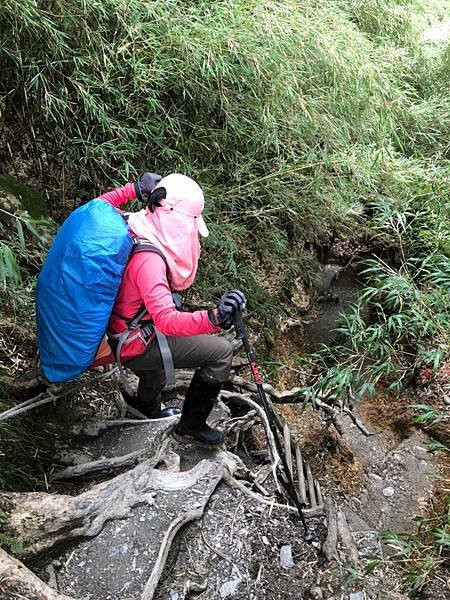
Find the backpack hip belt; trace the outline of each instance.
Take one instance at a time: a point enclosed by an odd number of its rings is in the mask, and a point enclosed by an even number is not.
[[[175,385],[176,379],[172,354],[165,335],[152,323],[147,323],[141,327],[141,320],[146,313],[146,309],[142,309],[136,316],[125,330],[119,333],[114,333],[109,330],[107,332],[107,336],[109,344],[115,355],[121,380],[127,393],[132,396],[133,392],[130,385],[122,364],[121,357],[121,353],[123,346],[128,344],[141,336],[147,344],[154,332],[159,347],[165,373],[166,386],[170,386]]]

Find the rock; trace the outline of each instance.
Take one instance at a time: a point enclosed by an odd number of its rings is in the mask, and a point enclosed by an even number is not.
[[[169,594],[170,598],[170,600],[179,600],[179,596],[178,592],[174,590],[170,590]]]
[[[281,547],[280,552],[280,563],[281,567],[285,569],[289,569],[293,567],[294,565],[293,559],[292,556],[292,549],[290,545],[285,545]]]
[[[425,460],[429,458],[429,454],[426,448],[423,447],[418,445],[414,445],[412,449],[416,458]]]
[[[382,490],[383,495],[386,497],[391,497],[394,495],[395,491],[393,487],[389,486]],[[357,600],[356,598],[355,600]]]
[[[199,581],[193,581],[189,579],[186,582],[183,589],[184,594],[188,597],[192,594],[197,594],[203,592],[207,589],[208,583],[208,579],[206,578]]]
[[[239,579],[235,579],[224,583],[220,588],[219,591],[221,599],[222,598],[226,598],[234,595],[241,580]]]
[[[262,539],[263,544],[268,545],[269,545],[269,541],[267,537],[264,535],[263,534]]]
[[[362,592],[355,592],[349,594],[349,600],[364,600],[364,593]]]
[[[375,473],[371,473],[367,476],[374,481],[379,482],[380,482],[384,479],[382,477]]]
[[[301,278],[297,278],[294,282],[294,288],[291,300],[294,305],[300,310],[305,312],[308,311],[312,304],[311,298],[306,291],[301,280]]]
[[[323,600],[323,593],[322,589],[318,586],[311,586],[307,592],[307,596],[308,600]]]

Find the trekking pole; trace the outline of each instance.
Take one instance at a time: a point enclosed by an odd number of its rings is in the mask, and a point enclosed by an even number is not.
[[[306,524],[302,508],[302,503],[299,498],[293,480],[292,475],[288,467],[286,459],[280,439],[276,423],[273,409],[266,396],[263,386],[263,382],[256,363],[254,354],[246,334],[246,330],[241,311],[237,310],[233,315],[234,324],[236,332],[236,339],[241,339],[243,343],[244,348],[252,374],[254,380],[256,385],[261,405],[268,419],[269,426],[273,435],[278,453],[280,457],[283,469],[282,474],[281,481],[288,495],[293,502],[298,512],[304,531],[302,536],[305,541],[310,542],[313,540],[313,535]]]

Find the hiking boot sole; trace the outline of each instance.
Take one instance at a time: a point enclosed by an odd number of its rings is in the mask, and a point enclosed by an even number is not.
[[[225,439],[219,443],[215,444],[208,444],[195,439],[193,436],[177,434],[174,430],[171,435],[180,443],[187,444],[192,444],[199,447],[206,448],[210,449],[221,448],[225,445]]]

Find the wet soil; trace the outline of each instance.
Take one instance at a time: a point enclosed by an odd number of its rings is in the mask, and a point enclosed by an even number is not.
[[[323,344],[328,345],[332,344],[338,340],[339,334],[336,330],[340,320],[340,316],[348,311],[350,306],[356,301],[361,285],[358,279],[356,270],[351,267],[345,269],[337,264],[323,264],[317,280],[314,295],[316,296],[312,310],[308,315],[305,330],[305,338],[307,346],[304,352],[313,352]]]

